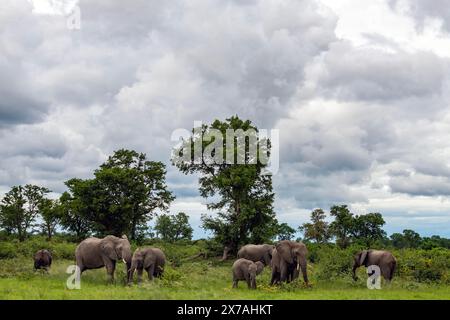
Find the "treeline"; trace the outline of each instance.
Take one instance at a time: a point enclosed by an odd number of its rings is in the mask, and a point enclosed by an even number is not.
[[[355,215],[344,205],[334,206],[329,210],[333,221],[328,223],[323,209],[316,209],[311,214],[311,221],[296,229],[277,220],[273,205],[274,197],[271,174],[267,174],[267,162],[249,162],[256,159],[253,150],[258,150],[257,159],[264,153],[266,158],[270,157],[271,139],[256,136],[238,137],[231,135],[231,149],[228,141],[231,132],[247,133],[259,131],[251,122],[234,116],[224,121],[216,120],[212,123],[192,130],[193,134],[190,139],[185,139],[179,148],[174,150],[171,161],[183,174],[199,174],[199,194],[208,201],[207,206],[213,215],[202,214],[202,227],[211,232],[214,241],[222,246],[224,259],[230,251],[236,253],[239,246],[249,243],[260,243],[293,238],[298,231],[304,234],[303,240],[321,243],[334,242],[343,249],[352,243],[361,243],[368,247],[377,244],[391,244],[397,247],[413,247],[432,248],[437,246],[449,247],[449,240],[438,237],[422,238],[414,231],[406,230],[401,234],[393,234],[389,239],[381,227],[386,223],[380,213],[371,213],[363,215]],[[166,166],[161,162],[148,160],[145,154],[130,150],[122,149],[115,152],[93,172],[93,177],[89,179],[72,178],[65,182],[67,189],[58,199],[49,198],[50,190],[36,185],[14,186],[0,201],[0,227],[3,233],[23,241],[31,234],[42,233],[49,239],[57,232],[64,232],[79,240],[91,235],[104,236],[110,234],[119,236],[126,233],[133,241],[141,241],[146,238],[157,237],[166,241],[190,240],[193,232],[186,214],[168,215],[168,210],[175,197],[166,184]],[[149,229],[149,222],[156,217],[154,229]],[[201,152],[195,152],[194,146],[201,146]],[[232,162],[226,152],[231,152]],[[238,141],[245,142],[241,148]]]
[[[167,188],[165,180],[166,171],[163,163],[146,160],[145,154],[123,149],[117,151],[95,171],[92,179],[82,179],[74,178],[64,182],[69,190],[64,192],[59,199],[52,199],[48,197],[50,190],[46,188],[34,185],[14,186],[3,198],[0,205],[0,226],[6,234],[17,236],[21,242],[34,233],[44,233],[50,240],[58,229],[66,231],[79,240],[92,234],[100,236],[111,234],[115,235],[128,234],[133,241],[147,236],[148,228],[148,223],[154,216],[157,210],[163,212],[168,210],[170,204],[175,198]],[[161,235],[166,236],[166,232],[162,231]]]
[[[346,248],[353,244],[369,248],[372,247],[392,247],[400,249],[407,248],[418,248],[427,250],[440,247],[445,248],[450,248],[450,240],[436,235],[429,237],[422,237],[416,232],[412,230],[406,229],[401,233],[394,233],[388,237],[382,227],[386,224],[381,213],[369,213],[362,215],[357,215],[351,212],[347,205],[336,205],[331,207],[329,215],[335,219],[331,222],[327,222],[325,212],[321,209],[316,209],[311,212],[310,221],[299,226],[297,230],[291,227],[285,223],[281,224],[278,235],[279,240],[291,240],[295,238],[295,234],[299,231],[303,233],[303,238],[297,239],[306,242],[322,244],[334,243],[341,248]]]

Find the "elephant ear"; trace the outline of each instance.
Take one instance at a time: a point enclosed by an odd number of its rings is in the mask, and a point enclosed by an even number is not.
[[[256,264],[257,268],[256,274],[258,275],[262,272],[264,268],[264,264],[262,262],[258,261],[254,264]]]
[[[112,260],[119,260],[119,257],[115,249],[115,243],[109,239],[103,239],[100,244],[102,252],[109,258]]]
[[[276,245],[276,248],[277,252],[282,258],[284,260],[288,263],[291,264],[293,263],[291,248],[290,244],[287,242],[281,242]]]
[[[151,250],[147,250],[143,255],[143,264],[145,269],[149,267],[150,267],[151,264],[155,263],[155,257],[152,251]]]
[[[363,250],[360,255],[359,263],[361,266],[366,264],[365,263],[365,262],[368,257],[368,250]]]

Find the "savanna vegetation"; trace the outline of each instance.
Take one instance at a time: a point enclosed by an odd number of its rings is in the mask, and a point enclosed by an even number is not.
[[[269,139],[257,137],[258,128],[249,121],[233,117],[192,129],[193,135],[173,151],[172,163],[184,174],[196,174],[199,178],[199,193],[206,201],[209,212],[202,215],[203,228],[212,234],[210,239],[193,240],[193,230],[185,213],[169,214],[169,208],[175,197],[166,184],[166,168],[163,163],[149,160],[145,154],[125,149],[118,150],[94,171],[90,179],[71,178],[65,182],[67,189],[56,199],[46,187],[33,185],[13,186],[3,197],[0,203],[0,298],[9,299],[279,299],[450,299],[450,240],[438,236],[422,237],[411,229],[388,236],[383,229],[385,222],[381,213],[354,214],[347,205],[334,205],[329,210],[329,216],[320,208],[313,209],[309,222],[292,225],[278,221],[273,205],[275,194],[272,187],[272,176],[266,172],[267,161],[254,161],[252,142],[263,149],[256,157],[270,157],[271,143]],[[168,259],[163,278],[140,285],[125,286],[125,271],[122,264],[116,270],[116,284],[106,285],[105,269],[90,270],[82,275],[82,290],[66,289],[67,267],[74,264],[74,253],[77,243],[88,236],[126,235],[134,248],[147,245],[162,248]],[[304,241],[309,251],[307,267],[312,287],[305,287],[301,281],[269,287],[270,273],[268,267],[258,278],[258,290],[249,291],[242,283],[238,290],[231,290],[231,264],[240,246],[249,243],[274,243],[280,240]],[[383,285],[383,290],[367,290],[364,270],[360,269],[360,280],[354,282],[351,277],[352,256],[358,251],[367,248],[391,250],[398,261],[394,282]],[[54,262],[49,273],[33,271],[33,254],[42,247],[51,251]],[[230,131],[247,133],[247,137],[227,135]],[[153,229],[148,226],[151,220],[155,221]],[[195,150],[195,146],[200,146],[200,154]]]

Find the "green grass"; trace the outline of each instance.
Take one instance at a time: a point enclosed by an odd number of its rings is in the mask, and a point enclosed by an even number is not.
[[[106,274],[105,269],[89,270],[82,275],[81,290],[70,290],[66,288],[66,280],[69,275],[65,273],[67,267],[74,262],[70,260],[56,260],[49,274],[42,272],[33,272],[31,259],[27,258],[0,259],[0,299],[158,299],[314,299],[450,299],[450,286],[442,284],[426,284],[396,277],[391,284],[383,285],[381,290],[370,290],[366,288],[364,277],[364,271],[360,270],[360,280],[354,283],[348,275],[332,281],[317,281],[314,276],[314,265],[309,265],[312,288],[306,288],[301,281],[274,287],[268,285],[270,278],[270,271],[267,267],[258,278],[258,290],[248,290],[244,282],[240,282],[238,289],[231,289],[231,261],[220,263],[216,259],[188,261],[177,267],[167,266],[164,278],[150,282],[146,279],[142,285],[124,286],[124,264],[118,264],[116,272],[116,283],[111,285],[106,284]]]

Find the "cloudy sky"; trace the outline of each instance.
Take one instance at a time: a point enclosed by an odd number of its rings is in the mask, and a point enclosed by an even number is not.
[[[178,197],[170,210],[174,213],[182,210],[190,214],[198,238],[205,234],[198,226],[201,213],[205,213],[205,200],[199,197],[196,177],[181,175],[168,161],[173,144],[169,137],[176,128],[191,128],[194,122],[225,118],[234,114],[251,119],[259,128],[280,129],[280,171],[274,178],[277,218],[296,227],[308,219],[309,212],[316,207],[327,209],[333,204],[349,204],[355,213],[382,212],[387,222],[385,229],[389,234],[409,227],[425,235],[438,234],[450,237],[450,8],[447,0],[375,0],[211,1],[148,1],[80,0],[81,30],[69,30],[61,7],[49,11],[48,0],[1,0],[0,5],[0,195],[16,184],[33,183],[50,187],[56,194],[65,190],[63,182],[72,177],[88,178],[113,150],[124,147],[147,153],[149,158],[168,163],[168,185]],[[71,9],[77,1],[64,1]]]

